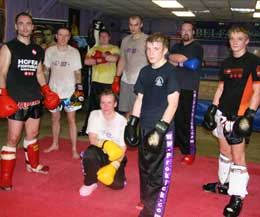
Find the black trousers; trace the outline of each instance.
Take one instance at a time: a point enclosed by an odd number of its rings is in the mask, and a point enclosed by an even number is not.
[[[88,186],[94,183],[97,183],[97,176],[96,174],[99,169],[104,166],[110,163],[108,159],[108,155],[104,153],[102,149],[97,147],[98,146],[91,145],[82,153],[81,154],[82,166],[84,178],[84,184]],[[121,162],[120,166],[117,171],[115,176],[114,181],[109,187],[113,189],[120,189],[124,188],[124,183],[126,179],[125,177],[125,173],[124,169],[128,160],[125,156]]]
[[[140,193],[141,202],[144,204],[144,209],[140,212],[139,217],[144,217],[163,216],[164,210],[166,203],[170,182],[172,164],[173,154],[173,132],[171,131],[168,132],[164,141],[163,142],[161,150],[157,153],[153,153],[149,152],[146,148],[146,144],[144,144],[144,137],[148,130],[141,129],[141,142],[138,148],[139,152]],[[168,137],[172,137],[169,140]]]
[[[181,90],[180,95],[179,102],[177,110],[175,114],[175,145],[180,147],[181,153],[184,154],[189,154],[194,155],[196,152],[196,129],[195,118],[197,103],[197,91],[193,90]]]

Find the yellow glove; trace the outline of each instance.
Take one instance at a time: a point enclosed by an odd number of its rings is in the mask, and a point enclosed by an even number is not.
[[[114,181],[114,179],[116,172],[120,165],[120,162],[116,161],[114,161],[109,164],[99,169],[97,173],[97,179],[101,182],[106,185],[111,185]]]
[[[123,155],[123,151],[121,147],[115,143],[109,140],[105,140],[102,145],[99,145],[99,147],[101,147],[105,153],[109,156],[109,160],[112,161],[114,161],[120,159]]]

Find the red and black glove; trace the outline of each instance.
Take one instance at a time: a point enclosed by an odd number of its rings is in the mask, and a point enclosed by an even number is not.
[[[5,118],[16,113],[18,109],[17,103],[9,96],[8,97],[7,89],[5,88],[0,88],[0,118]]]
[[[120,92],[120,76],[116,76],[115,75],[114,80],[111,87],[113,92],[116,94],[119,94]]]
[[[51,91],[50,87],[46,84],[41,87],[41,91],[44,97],[44,99],[43,103],[47,109],[51,110],[57,108],[59,105],[60,101],[59,97],[55,92]]]
[[[96,65],[107,63],[107,61],[104,54],[100,51],[98,50],[97,49],[91,57],[95,59],[96,61]]]
[[[83,88],[82,84],[78,83],[77,82],[75,89],[75,90],[71,97],[70,98],[71,105],[75,106],[79,106],[82,105],[82,104],[84,100],[84,95]]]

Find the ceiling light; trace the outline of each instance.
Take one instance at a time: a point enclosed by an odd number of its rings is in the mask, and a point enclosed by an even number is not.
[[[256,11],[254,10],[256,9],[246,8],[231,8],[230,7],[231,11],[243,13],[248,13]]]
[[[260,12],[254,12],[253,14],[253,18],[260,18]]]
[[[260,1],[257,1],[256,5],[256,9],[260,9]]]
[[[190,11],[172,11],[173,14],[179,17],[195,17],[195,14]]]
[[[152,0],[152,2],[163,8],[183,8],[183,6],[181,4],[174,0],[170,1],[162,0],[161,1],[157,0]]]

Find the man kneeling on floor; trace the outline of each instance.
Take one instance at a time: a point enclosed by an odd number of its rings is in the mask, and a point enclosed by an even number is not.
[[[90,146],[85,151],[81,153],[82,164],[84,179],[84,183],[79,190],[80,196],[89,196],[97,187],[97,180],[113,189],[120,189],[124,188],[126,181],[124,169],[127,161],[125,154],[126,148],[124,141],[124,129],[127,122],[125,118],[115,111],[117,104],[116,97],[111,90],[105,90],[100,97],[100,108],[102,109],[91,111],[88,123],[87,131],[89,138]]]

